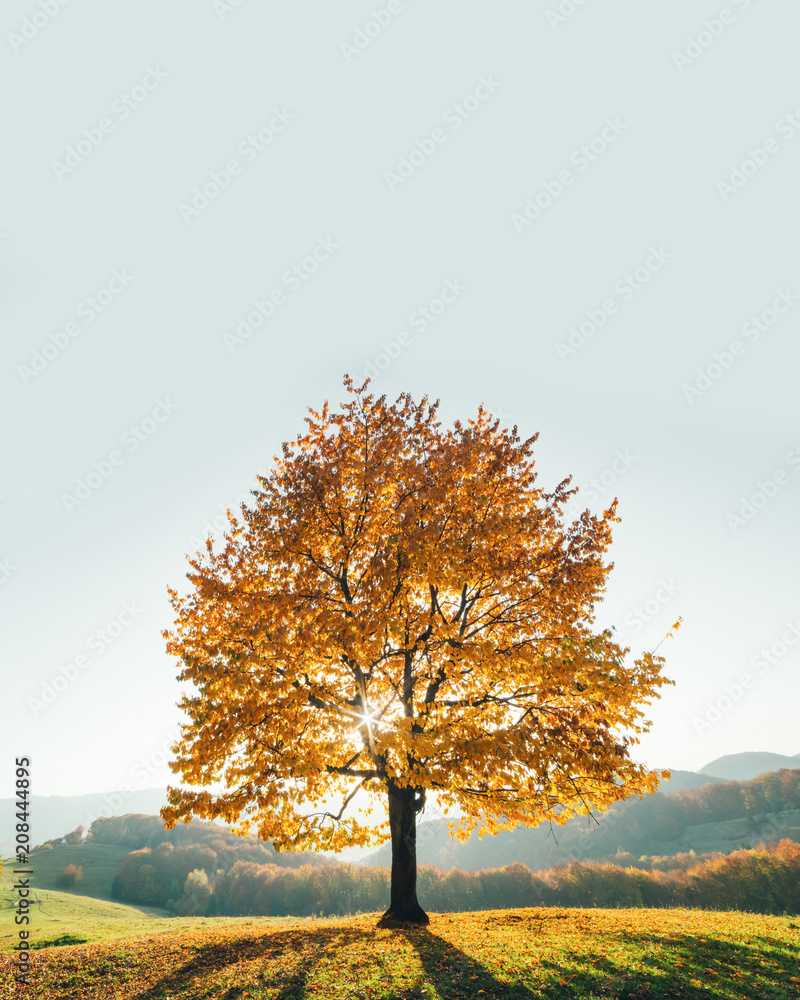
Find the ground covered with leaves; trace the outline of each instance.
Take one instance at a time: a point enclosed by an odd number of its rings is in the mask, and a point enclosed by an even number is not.
[[[277,923],[268,928],[255,922],[225,923],[116,941],[39,949],[32,953],[32,983],[27,990],[15,986],[9,953],[0,955],[0,999],[23,995],[50,1000],[246,1000],[305,998],[403,998],[581,998],[585,1000],[660,998],[800,998],[800,919],[684,910],[531,909],[433,915],[429,928],[377,929],[377,915]]]

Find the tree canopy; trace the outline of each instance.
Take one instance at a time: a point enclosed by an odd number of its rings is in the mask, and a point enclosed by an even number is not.
[[[177,616],[166,646],[183,663],[179,678],[193,685],[180,703],[188,716],[172,767],[191,788],[171,788],[165,820],[218,817],[284,847],[328,849],[382,843],[397,829],[347,813],[360,790],[371,804],[399,795],[416,815],[430,794],[458,813],[457,836],[555,821],[655,789],[660,776],[632,760],[629,749],[648,726],[642,707],[667,681],[661,674],[662,658],[646,652],[631,662],[610,632],[593,629],[594,614],[613,564],[604,561],[616,516],[616,500],[599,517],[586,510],[570,524],[560,514],[575,490],[567,477],[549,492],[538,484],[532,452],[537,435],[523,440],[480,407],[476,417],[445,430],[437,420],[438,404],[401,395],[393,406],[344,379],[351,397],[338,412],[309,410],[308,431],[284,447],[250,506],[233,515],[223,543],[191,558],[188,594],[169,591]],[[337,796],[342,808],[314,809],[314,804]],[[219,781],[224,788],[216,795],[202,788]]]

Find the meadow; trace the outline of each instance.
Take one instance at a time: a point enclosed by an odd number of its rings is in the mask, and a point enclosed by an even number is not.
[[[69,893],[100,899],[111,899],[110,890],[113,879],[129,849],[115,844],[66,845],[51,851],[37,851],[31,855],[31,865],[35,873],[34,881],[37,888],[58,889],[58,875],[70,864],[82,867],[82,878],[69,888]],[[0,893],[6,892],[12,876],[13,859],[6,859],[0,875]]]
[[[624,910],[535,908],[432,915],[428,928],[377,929],[378,913],[346,918],[170,918],[115,904],[99,903],[109,910],[68,913],[68,894],[46,893],[52,924],[36,921],[32,928],[37,939],[60,933],[82,934],[88,942],[32,951],[32,985],[24,992],[14,985],[8,943],[0,956],[0,1000],[22,995],[50,1000],[285,1000],[301,998],[410,1000],[414,998],[581,998],[585,1000],[653,1000],[657,998],[724,998],[728,1000],[781,1000],[800,995],[800,924],[796,918],[692,910],[646,909]],[[7,933],[8,918],[4,910],[3,933]]]

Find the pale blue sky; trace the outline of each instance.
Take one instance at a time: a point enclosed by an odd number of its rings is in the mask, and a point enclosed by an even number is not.
[[[375,391],[440,397],[444,422],[471,417],[481,401],[525,436],[537,431],[541,481],[550,486],[572,473],[594,510],[620,498],[611,582],[600,625],[617,624],[635,651],[653,648],[679,614],[685,627],[661,648],[677,686],[665,690],[639,751],[650,765],[695,769],[725,753],[760,749],[795,755],[800,662],[798,345],[800,131],[795,132],[798,8],[794,0],[729,5],[734,19],[714,36],[720,5],[684,0],[660,5],[587,3],[560,21],[556,2],[401,4],[383,26],[370,19],[388,4],[153,2],[126,7],[85,0],[46,19],[32,0],[10,0],[3,9],[2,90],[15,95],[2,110],[6,204],[0,219],[3,457],[0,550],[4,691],[3,768],[22,752],[33,758],[34,789],[41,794],[75,794],[167,783],[162,752],[179,720],[176,672],[159,633],[172,622],[165,586],[181,586],[190,544],[302,428],[307,405],[343,402],[342,376],[382,364]],[[36,706],[53,682],[62,688],[50,705]]]

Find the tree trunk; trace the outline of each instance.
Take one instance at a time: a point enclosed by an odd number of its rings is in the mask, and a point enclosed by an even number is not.
[[[399,788],[390,781],[388,785],[389,811],[392,851],[390,908],[383,914],[380,923],[395,921],[418,924],[429,924],[429,918],[418,903],[416,893],[416,814],[415,789],[411,787]]]

